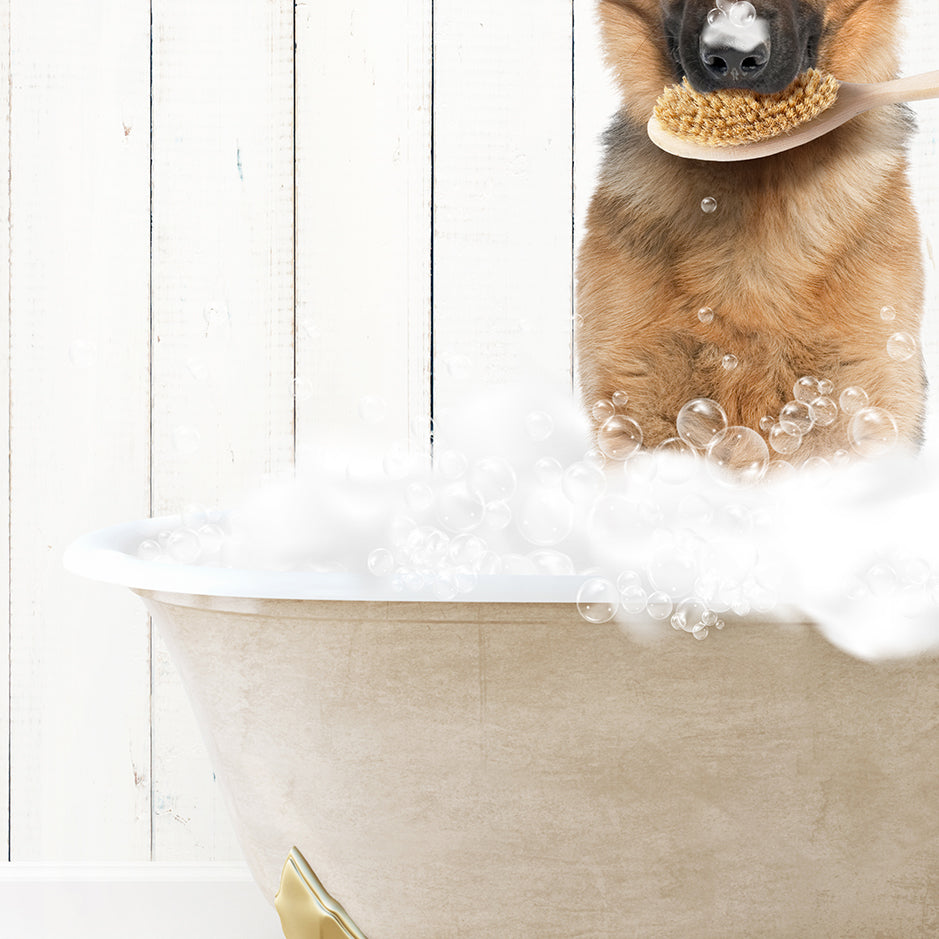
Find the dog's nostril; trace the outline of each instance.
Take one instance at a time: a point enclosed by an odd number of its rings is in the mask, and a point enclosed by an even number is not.
[[[745,74],[759,71],[765,66],[766,62],[758,59],[757,57],[752,56],[744,59],[741,63],[741,69]]]
[[[727,72],[729,67],[725,59],[715,55],[704,56],[703,60],[708,69],[713,73],[720,76],[724,76]]]

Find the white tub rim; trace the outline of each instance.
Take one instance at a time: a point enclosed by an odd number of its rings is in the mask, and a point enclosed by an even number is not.
[[[578,590],[591,575],[480,575],[476,587],[452,601],[440,601],[430,588],[413,592],[399,592],[392,589],[389,580],[364,573],[267,570],[143,560],[135,555],[140,542],[181,526],[179,516],[166,516],[120,523],[87,533],[74,540],[63,552],[63,565],[69,572],[91,580],[139,590],[169,594],[280,600],[298,600],[491,603],[576,603]]]

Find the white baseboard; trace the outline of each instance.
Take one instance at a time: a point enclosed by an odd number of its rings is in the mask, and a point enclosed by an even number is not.
[[[59,865],[17,862],[0,865],[0,935],[5,939],[154,939],[284,939],[275,910],[256,887],[244,865],[199,865],[144,863],[120,865]]]

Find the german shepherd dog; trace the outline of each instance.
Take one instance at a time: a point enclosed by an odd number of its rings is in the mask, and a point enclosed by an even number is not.
[[[605,157],[590,208],[578,263],[578,369],[586,407],[621,390],[629,396],[625,412],[642,426],[646,448],[675,436],[677,411],[690,399],[707,396],[722,404],[730,423],[763,431],[789,400],[799,377],[811,376],[834,383],[833,400],[848,386],[863,387],[871,403],[893,414],[901,441],[918,444],[922,432],[925,380],[920,354],[899,361],[886,353],[888,337],[900,331],[919,339],[924,289],[920,237],[907,176],[907,144],[915,125],[906,106],[877,108],[801,148],[751,161],[720,163],[686,160],[663,153],[647,140],[645,126],[663,87],[685,79],[701,93],[737,86],[765,94],[781,91],[802,71],[814,66],[846,81],[882,81],[896,76],[899,0],[751,0],[758,19],[754,49],[732,48],[706,29],[714,0],[599,0],[600,24],[608,63],[621,96],[621,109],[605,135]],[[841,411],[833,424],[812,429],[790,462],[846,449],[847,416]]]

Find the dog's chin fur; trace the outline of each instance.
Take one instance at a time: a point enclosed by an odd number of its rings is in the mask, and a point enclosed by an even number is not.
[[[582,393],[587,406],[622,389],[629,395],[629,413],[642,425],[647,447],[674,435],[677,411],[691,398],[706,396],[720,401],[732,423],[758,429],[762,417],[778,415],[799,376],[829,378],[839,389],[859,384],[875,404],[892,412],[904,439],[915,443],[921,434],[925,381],[919,356],[900,363],[886,356],[886,339],[897,330],[919,335],[923,293],[920,240],[907,179],[906,146],[914,124],[903,107],[876,109],[809,145],[763,160],[724,164],[682,160],[657,150],[644,131],[656,98],[678,73],[665,22],[682,5],[668,0],[601,0],[600,12],[607,57],[622,93],[622,108],[605,136],[606,156],[590,209],[578,264],[578,361]],[[882,81],[896,74],[897,3],[892,0],[818,0],[797,5],[818,19],[817,66],[844,80]],[[831,427],[814,429],[791,461],[844,448],[846,428],[843,414]],[[886,324],[878,314],[885,304],[897,308],[897,319]],[[716,313],[712,323],[700,323],[695,312],[706,305]],[[706,215],[699,206],[707,195],[717,200],[717,211]],[[740,362],[731,372],[721,366],[727,352]]]

